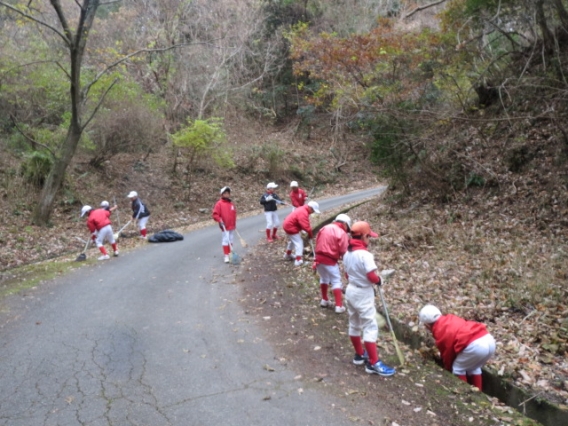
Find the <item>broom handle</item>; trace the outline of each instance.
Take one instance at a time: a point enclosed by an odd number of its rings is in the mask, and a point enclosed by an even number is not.
[[[120,218],[119,214],[119,210],[117,207],[116,211],[118,224],[119,226],[120,229],[121,227]],[[114,203],[115,207],[117,205],[116,201],[116,197],[114,195],[113,198]]]
[[[381,286],[378,286],[379,293],[383,306],[383,307],[387,321],[389,327],[392,335],[395,347],[399,361],[401,364],[401,366],[404,365],[405,361],[401,351],[398,345],[398,342],[391,323],[390,318],[385,300]]]

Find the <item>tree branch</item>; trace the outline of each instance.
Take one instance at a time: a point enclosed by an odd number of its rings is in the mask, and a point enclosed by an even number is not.
[[[421,6],[419,6],[414,9],[403,17],[403,19],[405,19],[411,16],[417,12],[428,8],[433,7],[440,4],[445,2],[447,0],[440,0]]]
[[[67,45],[70,45],[70,39],[56,28],[22,11],[3,1],[0,1],[0,5],[4,6],[16,13],[51,30],[61,37]]]
[[[71,76],[67,70],[61,65],[59,61],[55,61],[56,65],[61,69],[68,78],[70,80],[71,80]]]
[[[35,151],[35,145],[41,146],[45,149],[51,154],[52,158],[55,158],[55,153],[47,146],[41,143],[30,137],[21,129],[20,128],[17,123],[14,116],[10,113],[10,117],[13,124],[18,132],[27,140],[32,144],[32,147]]]
[[[101,77],[107,73],[112,69],[117,66],[126,61],[134,56],[144,53],[164,52],[173,49],[193,45],[205,44],[206,45],[211,44],[208,42],[201,43],[183,43],[170,46],[165,48],[153,49],[141,49],[129,54],[122,58],[109,65],[102,71],[97,74],[93,80],[84,87],[84,96],[86,97],[91,88]]]
[[[74,42],[71,30],[68,23],[63,11],[59,0],[50,0],[50,2],[55,11],[62,26],[65,36],[66,42],[70,48]]]
[[[93,111],[90,116],[86,121],[84,125],[82,125],[81,129],[81,133],[83,131],[92,120],[98,111],[103,102],[106,97],[106,96],[112,88],[118,81],[118,79],[115,79],[111,84],[105,91],[99,100]]]

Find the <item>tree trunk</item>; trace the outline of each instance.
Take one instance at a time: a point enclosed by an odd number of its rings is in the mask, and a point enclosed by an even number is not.
[[[43,226],[47,226],[52,213],[56,195],[61,187],[65,176],[65,172],[72,159],[81,136],[81,129],[72,129],[70,128],[64,143],[61,148],[55,160],[52,168],[43,187],[39,201],[34,212],[33,222],[37,225]]]
[[[536,17],[536,21],[541,31],[544,46],[545,54],[549,55],[553,54],[555,44],[554,37],[547,24],[546,17],[544,10],[544,0],[537,0],[535,3]]]
[[[82,61],[88,38],[100,0],[84,0],[81,9],[79,22],[75,34],[70,28],[59,0],[49,0],[58,16],[63,31],[62,35],[69,51],[70,80],[71,121],[65,140],[57,152],[54,164],[46,180],[33,216],[33,223],[42,226],[48,225],[53,211],[56,196],[64,180],[66,170],[73,158],[84,128],[82,124],[82,111],[84,96],[82,92],[80,80]]]

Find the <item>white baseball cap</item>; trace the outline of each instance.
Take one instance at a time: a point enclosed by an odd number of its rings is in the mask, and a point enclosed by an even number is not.
[[[228,186],[224,186],[226,187],[221,188],[220,192],[221,196],[224,192],[228,191],[229,193],[231,192],[231,188]]]
[[[105,200],[100,203],[100,207],[107,208],[105,207],[109,207],[109,205],[110,205],[108,201]]]
[[[82,217],[88,212],[93,209],[92,208],[92,207],[88,205],[86,205],[82,207],[81,212],[81,217]]]
[[[335,219],[336,222],[341,222],[346,224],[348,228],[349,231],[351,227],[351,220],[349,216],[345,214],[339,214]]]
[[[314,213],[319,214],[321,213],[319,209],[319,205],[318,203],[314,201],[311,201],[306,204],[314,210]]]
[[[419,313],[419,320],[421,324],[431,324],[437,321],[440,316],[442,315],[440,310],[436,306],[428,304],[421,309]]]
[[[290,187],[297,187],[299,186],[297,181],[293,181],[290,183]]]
[[[138,197],[138,195],[136,191],[132,191],[127,195],[127,199],[128,198]]]
[[[277,183],[271,182],[267,184],[266,188],[269,189],[274,189],[278,187]]]

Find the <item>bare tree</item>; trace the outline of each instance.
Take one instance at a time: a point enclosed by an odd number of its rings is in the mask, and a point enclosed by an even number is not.
[[[56,49],[65,48],[68,62],[64,64],[56,61],[57,66],[64,72],[69,82],[70,121],[66,136],[54,153],[54,163],[43,187],[33,215],[33,220],[35,224],[44,226],[48,224],[52,213],[56,196],[63,182],[66,170],[73,158],[82,135],[86,128],[97,113],[107,95],[117,81],[108,82],[102,93],[89,109],[85,107],[91,88],[100,81],[101,77],[133,57],[142,54],[151,54],[173,50],[186,44],[172,44],[159,48],[146,48],[128,52],[118,58],[114,55],[111,61],[101,62],[97,68],[101,70],[88,82],[82,83],[81,74],[83,69],[87,43],[91,38],[92,28],[98,8],[116,2],[112,1],[103,3],[99,0],[50,0],[51,9],[45,9],[35,4],[30,3],[26,6],[21,5],[17,7],[5,1],[0,0],[0,5],[19,15],[38,27],[46,41]],[[58,43],[53,42],[41,29],[48,29]]]
[[[79,14],[75,29],[71,26],[68,15],[63,8],[60,0],[50,0],[51,5],[57,17],[58,23],[57,27],[43,20],[41,12],[36,9],[26,8],[19,9],[6,2],[0,1],[1,5],[31,21],[52,31],[61,39],[68,51],[69,59],[68,68],[60,66],[68,76],[70,84],[71,119],[65,139],[56,152],[53,166],[42,189],[39,201],[34,212],[33,221],[39,225],[47,225],[51,215],[55,198],[65,176],[65,172],[73,157],[85,126],[88,124],[88,120],[83,120],[83,101],[86,95],[81,85],[81,70],[85,49],[97,10],[100,5],[100,0],[85,0],[76,3],[79,8]]]

